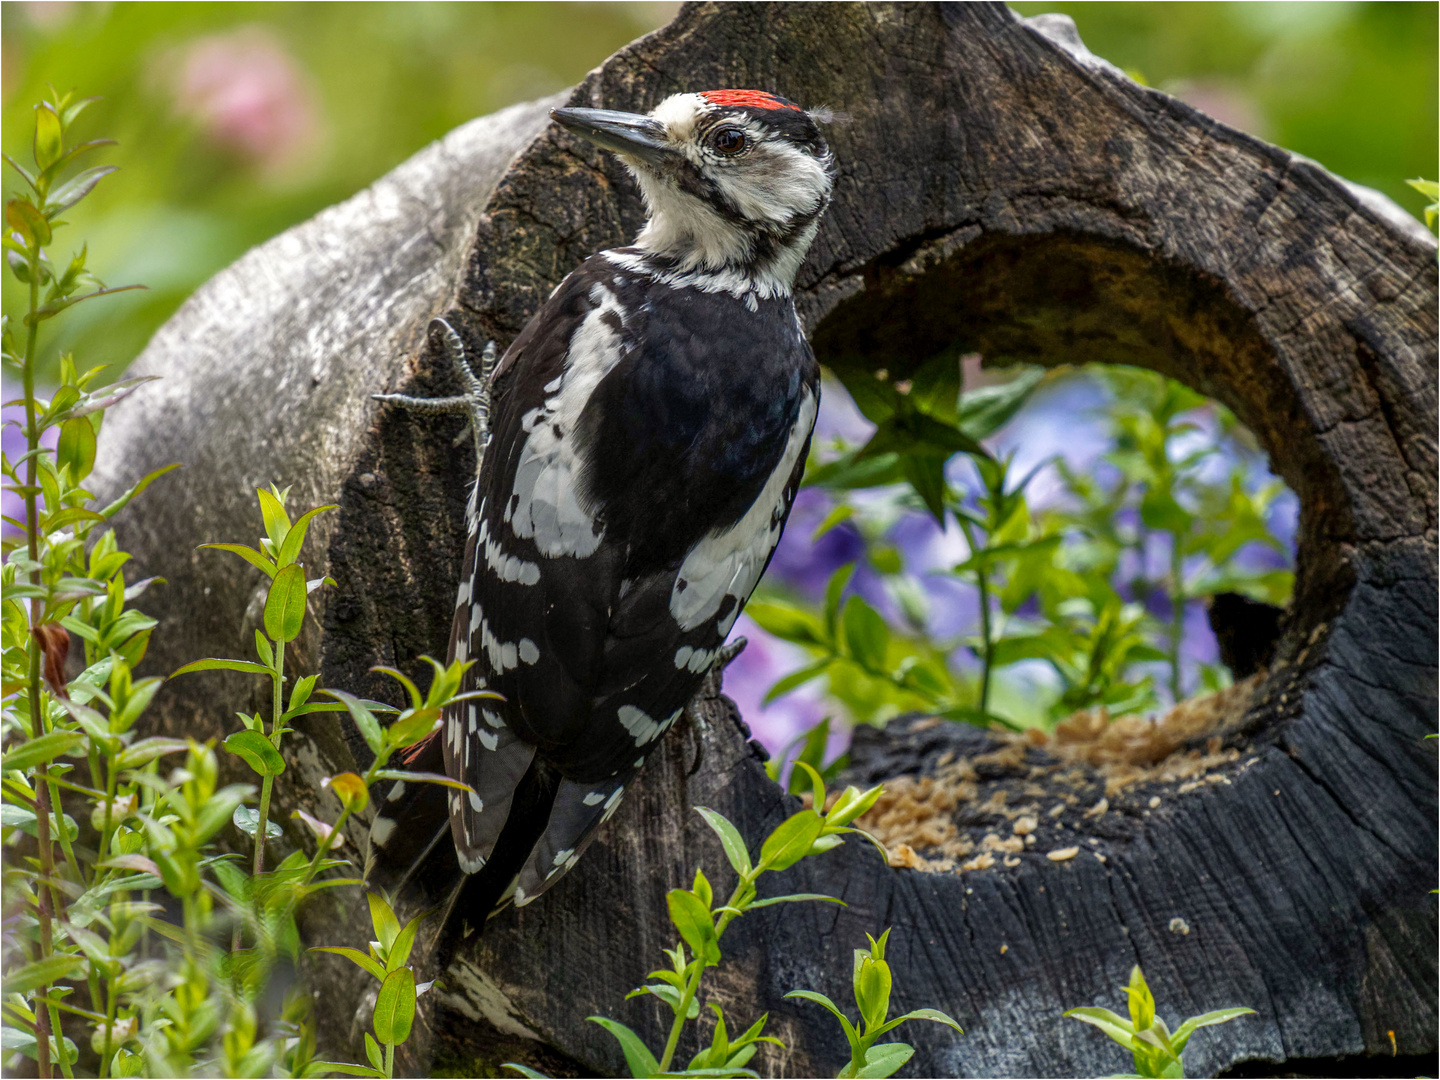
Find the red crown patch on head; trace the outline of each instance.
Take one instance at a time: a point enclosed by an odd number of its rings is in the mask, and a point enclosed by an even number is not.
[[[724,107],[745,107],[765,109],[791,109],[797,111],[803,111],[797,106],[778,98],[771,94],[761,91],[737,89],[725,89],[704,92],[699,95],[712,104]]]

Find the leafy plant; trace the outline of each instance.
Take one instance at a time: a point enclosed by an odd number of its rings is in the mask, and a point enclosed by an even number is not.
[[[759,1075],[745,1067],[763,1041],[779,1044],[778,1040],[762,1034],[767,1017],[763,1015],[737,1039],[731,1042],[720,1005],[709,1003],[717,1019],[709,1045],[694,1055],[684,1070],[671,1069],[684,1026],[700,1015],[699,992],[705,972],[721,963],[720,939],[733,920],[751,911],[776,904],[805,901],[844,902],[821,894],[797,894],[758,898],[757,881],[766,873],[787,869],[804,858],[830,850],[843,843],[845,834],[861,835],[884,851],[872,837],[850,824],[875,804],[883,789],[878,786],[863,792],[848,786],[827,809],[824,781],[807,763],[798,762],[812,783],[812,806],[796,812],[779,825],[761,844],[758,860],[753,860],[740,831],[721,814],[704,807],[695,808],[718,837],[737,880],[729,899],[718,905],[708,877],[697,867],[691,889],[672,889],[667,895],[668,912],[681,940],[665,953],[671,965],[650,972],[651,981],[631,992],[627,998],[649,995],[661,1000],[674,1014],[666,1044],[658,1057],[630,1027],[606,1017],[589,1017],[617,1039],[633,1077],[683,1076],[738,1077]],[[506,1065],[524,1076],[537,1077],[542,1075],[516,1063]]]
[[[787,993],[786,997],[812,1001],[825,1007],[839,1020],[851,1053],[851,1059],[838,1075],[838,1079],[890,1077],[914,1055],[913,1047],[901,1042],[877,1043],[878,1039],[908,1021],[922,1019],[943,1023],[964,1034],[958,1023],[941,1011],[928,1008],[914,1010],[892,1019],[888,1018],[892,981],[891,971],[884,957],[890,929],[886,928],[878,940],[868,937],[870,949],[855,949],[852,983],[859,1014],[858,1023],[852,1023],[830,998],[814,991],[797,990]]]
[[[137,389],[145,378],[99,387],[100,368],[82,371],[68,354],[58,358],[59,384],[47,400],[35,392],[41,327],[77,303],[112,292],[87,273],[84,248],[61,272],[47,256],[62,214],[114,168],[99,166],[65,179],[66,168],[107,140],[73,144],[69,130],[89,101],[58,95],[36,108],[35,171],[11,161],[27,188],[7,202],[6,263],[29,294],[23,349],[3,327],[4,360],[22,375],[26,453],[2,461],[8,490],[24,500],[24,519],[7,517],[0,617],[0,670],[3,674],[3,876],[5,998],[0,1004],[6,1057],[28,1056],[42,1077],[88,1071],[100,1076],[189,1074],[314,1076],[348,1067],[317,1060],[307,993],[296,992],[267,1031],[256,1011],[275,958],[300,952],[294,913],[307,896],[358,881],[331,873],[349,865],[335,855],[349,817],[366,806],[369,785],[382,779],[450,783],[448,778],[390,769],[392,755],[431,733],[458,692],[465,664],[437,665],[427,693],[396,671],[410,706],[398,709],[327,690],[333,701],[315,700],[316,677],[287,674],[284,649],[301,633],[310,592],[326,579],[306,580],[299,558],[308,527],[325,506],[290,520],[284,490],[258,492],[265,534],[258,547],[211,545],[240,555],[270,577],[263,630],[254,636],[258,661],[210,659],[184,666],[177,674],[220,668],[260,675],[272,683],[270,723],[249,715],[224,745],[261,778],[258,809],[253,784],[222,785],[216,748],[183,739],[136,736],[137,727],[164,679],[133,677],[157,622],[129,605],[162,579],[126,581],[128,554],[120,549],[109,523],[170,466],[154,471],[105,505],[83,486],[97,463],[102,413]],[[334,825],[295,811],[318,839],[313,855],[298,850],[266,870],[263,843],[279,834],[270,820],[274,779],[284,772],[283,740],[297,720],[324,711],[349,712],[375,755],[364,776],[346,772],[325,781],[341,803]],[[224,826],[232,822],[256,841],[251,873],[237,856],[214,851]],[[376,1029],[391,1048],[403,1040],[397,1013]],[[383,963],[404,967],[396,942],[382,934]],[[83,671],[69,679],[66,661],[76,640],[84,656]],[[181,766],[163,771],[164,757],[185,754]]]
[[[1436,181],[1417,178],[1405,181],[1409,186],[1431,201],[1424,209],[1425,224],[1434,231],[1437,227],[1437,215],[1440,215],[1440,185]]]
[[[1101,1007],[1081,1007],[1068,1010],[1064,1015],[1094,1026],[1132,1052],[1136,1072],[1124,1076],[1144,1078],[1184,1078],[1183,1053],[1193,1033],[1200,1028],[1225,1023],[1244,1015],[1253,1014],[1255,1010],[1244,1007],[1234,1007],[1211,1011],[1184,1021],[1172,1032],[1156,1011],[1155,1001],[1140,968],[1137,964],[1132,970],[1129,985],[1124,988],[1128,998],[1129,1020]]]
[[[376,893],[367,893],[372,924],[377,939],[369,943],[368,954],[346,947],[322,946],[311,950],[342,955],[380,983],[372,1013],[373,1034],[366,1031],[364,1038],[369,1067],[333,1062],[319,1063],[324,1070],[365,1077],[392,1077],[394,1073],[394,1049],[409,1039],[417,1005],[417,998],[431,987],[432,983],[416,984],[413,967],[408,964],[420,923],[428,916],[428,912],[418,915],[402,927],[390,905]]]
[[[1090,370],[1108,392],[1102,416],[1111,445],[1101,469],[1082,472],[1053,461],[1066,493],[1066,504],[1036,513],[1026,495],[1039,467],[1020,479],[1012,476],[1012,457],[996,457],[982,443],[1020,412],[1044,379],[1039,369],[1021,369],[1006,383],[959,395],[958,367],[949,359],[923,365],[909,381],[852,374],[845,384],[878,431],[862,448],[836,444],[832,459],[812,458],[805,482],[828,492],[836,504],[815,535],[845,524],[865,540],[865,562],[900,614],[891,620],[852,588],[857,562],[835,570],[819,606],[770,586],[746,609],[765,631],[806,650],[812,659],[769,689],[767,703],[817,678],[855,721],[878,722],[903,712],[920,711],[951,719],[1020,727],[1103,705],[1114,715],[1158,707],[1154,668],[1166,665],[1171,699],[1184,697],[1184,613],[1187,605],[1224,591],[1238,591],[1273,604],[1285,603],[1294,580],[1291,570],[1243,570],[1236,556],[1255,545],[1284,550],[1267,525],[1282,484],[1251,485],[1235,417],[1182,386],[1150,372],[1098,366]],[[973,631],[951,640],[934,639],[926,629],[924,586],[886,535],[886,513],[857,514],[849,497],[865,488],[891,492],[891,516],[925,510],[942,525],[953,521],[969,547],[966,559],[937,575],[973,588],[977,614]],[[996,680],[1004,668],[1027,661],[1042,661],[1054,672],[1057,691],[996,705]],[[947,455],[968,458],[975,478],[968,488],[958,486]],[[1202,686],[1224,686],[1223,671],[1202,669]],[[973,674],[953,661],[961,649],[974,658]],[[1210,409],[1214,421],[1200,424],[1201,409]],[[1237,461],[1221,469],[1222,449]],[[1167,565],[1151,570],[1158,551]]]

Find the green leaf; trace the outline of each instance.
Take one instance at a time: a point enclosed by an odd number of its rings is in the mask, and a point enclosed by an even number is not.
[[[852,595],[846,603],[842,620],[846,645],[851,657],[865,667],[875,671],[884,669],[889,640],[889,630],[882,616],[860,597]]]
[[[844,907],[849,905],[841,899],[822,894],[810,893],[799,893],[767,898],[762,900],[758,900],[750,904],[751,909],[759,908],[781,903],[791,902],[814,901],[832,902]]]
[[[806,809],[797,812],[775,829],[762,845],[760,863],[762,869],[779,871],[787,868],[797,862],[807,854],[820,834],[824,824],[823,820],[815,811]]]
[[[964,395],[959,408],[959,426],[976,440],[987,438],[1002,427],[1023,407],[1045,376],[1044,368],[1023,366],[1015,377],[1004,383],[981,388]]]
[[[172,673],[169,678],[174,678],[180,675],[201,671],[212,670],[233,670],[248,673],[264,675],[271,675],[271,669],[255,662],[213,658],[207,658],[183,666]]]
[[[275,564],[260,552],[245,545],[237,544],[202,544],[198,548],[227,551],[238,555],[273,578],[277,570]]]
[[[309,510],[290,526],[283,543],[279,545],[276,562],[282,567],[292,564],[298,557],[311,521],[319,514],[339,508],[335,505],[326,505]]]
[[[367,1059],[377,1068],[383,1069],[384,1057],[379,1045],[370,1033],[365,1032],[364,1042]],[[383,975],[379,981],[383,982]]]
[[[852,1075],[858,1078],[877,1078],[890,1077],[902,1067],[913,1055],[914,1051],[912,1047],[903,1043],[886,1043],[872,1046],[865,1051],[865,1064]]]
[[[791,673],[776,682],[765,694],[763,704],[767,705],[773,701],[789,693],[800,686],[826,673],[830,666],[834,662],[834,658],[826,658]]]
[[[255,634],[256,651],[262,663],[268,668],[274,668],[274,652],[268,640],[257,627]]]
[[[258,810],[243,806],[237,806],[232,814],[232,822],[243,835],[253,838],[258,830],[260,819]],[[272,840],[279,839],[283,834],[282,830],[273,820],[266,820],[266,840]]]
[[[1155,1022],[1155,1002],[1139,965],[1134,965],[1132,969],[1128,986],[1125,989],[1127,995],[1130,1018],[1134,1029],[1137,1033],[1149,1028]]]
[[[1231,1007],[1205,1013],[1188,1019],[1179,1026],[1171,1039],[1172,1047],[1177,1055],[1182,1053],[1191,1036],[1197,1028],[1225,1023],[1244,1015],[1255,1015],[1255,1010],[1245,1007]]]
[[[365,1077],[383,1078],[387,1075],[382,1070],[354,1064],[329,1061],[313,1061],[310,1066],[310,1071],[304,1075],[322,1075],[326,1073],[339,1073],[343,1075]]]
[[[945,520],[945,511],[949,495],[949,488],[945,479],[945,458],[913,454],[904,456],[901,461],[902,474],[920,497],[926,508],[943,528]]]
[[[526,1066],[515,1063],[507,1062],[502,1065],[503,1068],[510,1069],[529,1080],[551,1080],[548,1076]]]
[[[376,772],[375,776],[376,780],[395,780],[410,783],[432,783],[467,792],[472,792],[473,788],[467,784],[443,774],[405,770],[384,769]]]
[[[428,917],[429,912],[424,912],[410,920],[401,930],[389,948],[386,959],[387,971],[392,972],[405,965],[409,958],[421,922]]]
[[[322,692],[335,698],[344,704],[350,713],[372,753],[379,755],[384,745],[384,736],[380,725],[367,705],[364,701],[344,691],[327,689]]]
[[[856,563],[850,563],[841,566],[833,573],[826,586],[823,621],[829,639],[834,640],[836,634],[843,593],[856,569]]]
[[[63,152],[63,129],[59,115],[55,113],[49,104],[43,102],[35,107],[36,128],[34,137],[33,150],[37,165],[43,170],[59,159]]]
[[[719,964],[720,954],[713,921],[708,908],[695,893],[675,888],[667,893],[667,904],[671,920],[694,954],[709,965]]]
[[[738,874],[742,876],[749,874],[752,868],[750,857],[743,838],[736,827],[718,812],[705,807],[696,807],[697,811],[719,837],[727,859]]]
[[[746,608],[746,613],[768,632],[781,639],[797,643],[811,645],[823,644],[825,639],[818,622],[812,614],[790,603],[778,600],[752,601]]]
[[[821,1005],[828,1010],[840,1021],[851,1050],[852,1057],[858,1057],[860,1052],[860,1041],[855,1028],[839,1008],[826,996],[817,992],[805,990],[792,990],[783,996],[788,999],[795,998],[811,1001]]]
[[[373,1025],[376,1036],[382,1043],[394,1045],[404,1043],[409,1037],[416,1009],[416,991],[413,971],[407,967],[400,967],[386,975],[379,992],[373,1015]]]
[[[55,954],[5,973],[5,993],[25,995],[38,988],[69,977],[72,972],[84,966],[85,959],[82,955]]]
[[[633,1030],[622,1024],[604,1017],[590,1016],[588,1020],[597,1024],[611,1034],[620,1044],[632,1077],[639,1078],[651,1078],[659,1075],[659,1064],[657,1060],[641,1039]]]
[[[272,777],[280,775],[285,769],[285,762],[270,740],[260,733],[250,730],[231,733],[223,744],[228,751],[242,758],[259,775]]]
[[[842,503],[834,507],[822,522],[811,534],[810,540],[812,544],[816,542],[827,533],[840,524],[854,516],[854,510],[851,506]]]
[[[412,712],[407,716],[402,716],[389,726],[385,733],[386,741],[392,746],[398,748],[409,747],[429,736],[441,723],[441,712],[439,708],[425,707]]]
[[[117,171],[117,167],[108,165],[89,168],[79,173],[47,195],[45,202],[45,209],[48,214],[55,215],[74,205],[87,196],[104,176]]]
[[[856,950],[853,983],[855,998],[867,1031],[884,1025],[888,1010],[892,981],[887,964],[863,950]]]
[[[291,525],[282,501],[271,491],[264,489],[257,489],[257,495],[267,535],[277,552],[282,546]]]
[[[173,470],[181,467],[179,463],[174,463],[153,470],[100,511],[102,515],[108,519],[112,517],[127,505],[135,497],[143,492],[155,480]]]
[[[56,448],[56,463],[58,467],[70,467],[72,484],[79,484],[93,469],[96,451],[96,431],[90,420],[84,417],[67,419],[60,427],[60,432]]]
[[[266,635],[280,644],[294,640],[299,635],[306,612],[307,592],[303,568],[294,563],[278,570],[268,592],[264,613],[264,626]]]
[[[0,769],[24,771],[63,755],[82,744],[87,736],[82,732],[55,731],[14,746],[0,758]]]
[[[928,1008],[923,1008],[909,1012],[892,1019],[874,1031],[870,1032],[871,1035],[881,1035],[893,1029],[908,1021],[923,1019],[946,1024],[958,1032],[963,1034],[963,1030],[955,1020],[939,1010]]]
[[[1097,1007],[1081,1007],[1065,1011],[1063,1015],[1095,1026],[1116,1042],[1129,1049],[1135,1049],[1134,1030],[1131,1023],[1108,1009]]]
[[[187,751],[192,744],[187,740],[164,737],[151,737],[136,742],[122,751],[116,761],[116,767],[120,769],[129,769],[138,768],[166,754]]]

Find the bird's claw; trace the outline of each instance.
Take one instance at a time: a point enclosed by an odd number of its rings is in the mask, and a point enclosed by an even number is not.
[[[496,346],[494,340],[487,342],[481,357],[480,370],[478,376],[468,362],[463,341],[450,323],[442,318],[434,318],[429,325],[430,334],[450,360],[453,368],[465,389],[462,395],[438,398],[422,398],[399,394],[372,394],[372,399],[415,412],[431,414],[462,414],[467,417],[475,445],[477,474],[489,437],[490,385],[497,362]]]

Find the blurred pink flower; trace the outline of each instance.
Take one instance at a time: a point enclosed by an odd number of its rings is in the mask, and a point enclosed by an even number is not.
[[[197,39],[166,59],[177,111],[196,120],[207,138],[270,171],[281,169],[302,157],[315,146],[320,132],[317,99],[297,61],[264,28],[248,27],[230,33]]]

